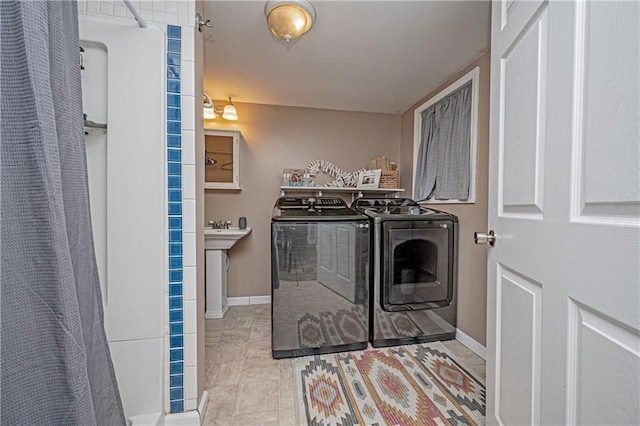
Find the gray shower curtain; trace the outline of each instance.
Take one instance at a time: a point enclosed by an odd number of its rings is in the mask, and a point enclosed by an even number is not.
[[[470,175],[470,162],[472,82],[469,82],[427,109],[421,113],[422,122],[421,139],[416,164],[416,181],[414,185],[414,196],[415,200],[436,199],[444,199],[465,200],[469,198]]]
[[[103,324],[102,304],[91,230],[82,112],[78,26],[76,3],[67,1],[2,1],[0,5],[0,132],[1,154],[0,187],[1,302],[0,331],[1,374],[0,424],[5,425],[123,425],[125,421]]]

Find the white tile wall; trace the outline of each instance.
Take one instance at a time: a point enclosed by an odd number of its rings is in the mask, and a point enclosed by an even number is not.
[[[196,365],[197,344],[195,332],[190,334],[185,334],[184,339],[184,363],[185,367],[195,367]],[[188,386],[188,383],[184,384]]]
[[[182,60],[182,95],[189,95],[193,96],[194,92],[194,77],[195,73],[194,62],[190,61],[186,61]]]
[[[183,165],[195,165],[195,131],[182,131],[182,159]],[[182,104],[188,100],[192,100],[192,97],[188,97],[182,96]]]
[[[178,13],[177,1],[165,1],[165,11],[167,15],[177,15]]]
[[[183,197],[186,199],[195,199],[195,165],[191,164],[185,164],[183,157]]]
[[[191,399],[185,400],[185,411],[189,411],[196,410],[198,406],[197,399],[198,398],[193,398],[195,399]]]
[[[184,311],[183,309],[184,317],[184,333],[187,334],[196,333],[197,330],[196,325],[196,312],[197,308],[196,306],[197,300],[184,301]]]
[[[152,3],[152,7],[154,12],[162,12],[163,16],[164,15],[165,9],[165,1],[153,1]]]
[[[144,19],[155,24],[168,24],[194,27],[195,23],[195,0],[160,0],[144,1],[132,0],[133,5]],[[121,0],[78,0],[78,12],[97,15],[134,18]]]
[[[163,23],[175,25],[176,23],[171,19],[166,19],[165,13],[164,10],[153,9],[150,20],[155,23],[157,24],[159,23]],[[157,2],[154,2],[155,6]]]
[[[195,130],[195,119],[194,100],[194,96],[182,95],[182,100],[183,104],[182,109],[182,127],[183,131],[188,130]],[[183,72],[188,71],[187,67],[183,67]],[[193,70],[193,67],[190,67],[191,71]],[[191,90],[193,93],[193,86]],[[191,78],[193,81],[193,76]],[[183,87],[184,89],[184,82]]]
[[[186,16],[189,12],[189,2],[182,1],[178,1],[178,12],[177,12],[179,16]]]
[[[121,4],[114,3],[113,8],[113,16],[126,18],[124,17],[132,17],[132,16],[126,7],[123,3]]]
[[[183,268],[183,278],[184,282],[183,287],[183,297],[185,302],[193,300],[195,301],[197,296],[196,289],[196,268],[187,266]]]
[[[190,384],[196,384],[197,380],[197,367],[186,367],[185,370],[185,375],[184,375],[186,383],[185,390],[185,399],[197,399],[197,386],[193,386]]]
[[[97,1],[87,1],[86,10],[87,13],[92,14],[100,15],[100,3]]]
[[[196,213],[195,199],[183,199],[183,232],[188,233],[195,233],[196,229],[195,222],[195,211]]]
[[[113,16],[114,9],[113,7],[113,3],[101,2],[99,8],[101,16],[102,15]]]
[[[196,238],[195,233],[184,233],[183,236],[183,266],[196,267]]]
[[[195,60],[195,49],[194,45],[195,41],[195,31],[188,32],[183,32],[182,37],[182,54],[184,58],[193,58],[190,60]],[[170,3],[175,3],[173,2],[167,2]]]

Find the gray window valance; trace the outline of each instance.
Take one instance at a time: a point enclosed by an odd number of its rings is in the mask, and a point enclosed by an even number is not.
[[[420,201],[432,199],[443,200],[468,200],[469,194],[471,168],[470,161],[471,130],[472,80],[428,108],[421,113],[421,131],[418,155],[416,161],[416,179],[414,185],[414,198]]]

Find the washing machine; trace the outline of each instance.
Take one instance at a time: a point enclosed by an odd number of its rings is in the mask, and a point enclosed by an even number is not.
[[[281,358],[364,349],[368,345],[369,297],[369,264],[370,224],[366,216],[351,209],[341,198],[319,197],[281,197],[276,201],[273,212],[271,228],[272,328],[272,358]]]
[[[405,198],[361,198],[354,201],[351,208],[369,217],[371,227],[370,276],[370,342],[375,347],[380,347],[454,339],[456,334],[457,294],[457,236],[458,220],[455,215],[421,206],[413,200]]]

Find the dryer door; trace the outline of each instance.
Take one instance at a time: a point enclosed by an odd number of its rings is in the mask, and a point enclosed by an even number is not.
[[[449,305],[453,297],[454,289],[453,283],[454,253],[454,232],[453,223],[448,221],[385,221],[383,225],[381,268],[382,266],[382,280],[381,305],[385,311],[401,311],[436,308]]]

